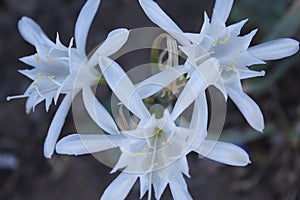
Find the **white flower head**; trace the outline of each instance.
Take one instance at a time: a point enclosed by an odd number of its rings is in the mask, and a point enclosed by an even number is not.
[[[174,199],[192,199],[188,191],[183,175],[189,176],[186,155],[192,151],[196,152],[211,159],[224,163],[236,166],[246,166],[250,161],[246,152],[235,145],[203,139],[206,137],[207,117],[207,104],[205,95],[199,95],[195,101],[194,110],[189,128],[186,128],[176,125],[175,120],[166,108],[162,117],[158,118],[151,116],[143,102],[137,86],[133,84],[121,67],[117,63],[106,57],[99,57],[99,63],[102,73],[111,89],[124,106],[126,106],[134,115],[140,119],[139,125],[131,130],[117,131],[114,124],[109,117],[104,125],[106,130],[116,130],[104,135],[84,135],[76,134],[70,135],[62,139],[57,143],[56,148],[57,153],[72,155],[79,155],[93,153],[119,147],[122,153],[117,163],[113,168],[112,173],[119,169],[123,169],[123,171],[110,185],[105,191],[101,199],[125,199],[137,179],[140,179],[141,191],[141,198],[148,190],[148,199],[151,199],[153,185],[156,199],[160,199],[163,192],[168,184],[170,186]],[[98,101],[95,97],[90,103],[91,104],[89,112],[92,117],[96,115],[99,105]]]
[[[68,47],[66,47],[61,43],[57,33],[56,43],[52,42],[35,22],[29,18],[24,17],[20,20],[18,25],[20,33],[26,41],[35,46],[37,52],[33,55],[21,58],[20,60],[25,63],[34,67],[32,70],[20,70],[20,72],[30,78],[33,82],[28,88],[23,95],[8,97],[8,100],[16,98],[28,97],[26,104],[26,111],[28,112],[45,99],[47,112],[53,100],[56,103],[60,94],[66,94],[58,109],[50,125],[44,146],[44,153],[45,157],[50,158],[53,154],[56,143],[72,103],[72,99],[81,89],[84,93],[88,93],[91,86],[98,83],[100,76],[99,70],[95,69],[97,62],[94,57],[88,58],[85,50],[86,46],[86,42],[90,26],[97,11],[100,4],[100,0],[87,0],[78,17],[75,27],[75,37],[76,49],[73,45],[73,37]],[[128,36],[128,29],[118,29],[111,32],[103,44],[99,46],[96,51],[97,55],[110,56],[121,48],[126,41]],[[79,73],[85,73],[79,75]]]
[[[156,24],[169,33],[183,46],[178,47],[188,56],[185,66],[188,72],[189,80],[186,87],[182,92],[174,108],[173,117],[178,117],[181,111],[188,107],[195,99],[200,94],[210,85],[216,86],[224,95],[226,100],[228,94],[238,107],[250,125],[255,129],[259,131],[263,131],[264,125],[263,116],[257,104],[248,96],[243,91],[240,80],[260,76],[264,76],[264,71],[258,72],[248,69],[248,66],[256,64],[265,64],[264,60],[271,60],[280,59],[295,54],[299,49],[299,42],[292,39],[285,38],[269,42],[249,48],[250,43],[257,30],[255,30],[244,36],[240,36],[241,29],[247,20],[229,26],[225,26],[233,4],[233,0],[216,0],[216,2],[211,21],[205,12],[204,23],[200,33],[186,33],[181,30],[153,0],[139,0],[140,4],[148,17]]]

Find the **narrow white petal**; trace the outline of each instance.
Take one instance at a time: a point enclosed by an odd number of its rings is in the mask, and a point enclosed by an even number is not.
[[[240,35],[241,30],[245,24],[248,20],[249,19],[244,19],[246,20],[243,20],[239,22],[234,24],[227,27],[227,31],[229,32],[231,36],[236,36]]]
[[[114,121],[109,113],[98,100],[95,96],[90,87],[89,86],[83,88],[82,93],[84,105],[92,119],[97,123],[97,125],[105,131],[111,134],[119,134],[119,131]]]
[[[72,93],[70,93],[66,95],[61,103],[61,104],[56,112],[54,117],[51,123],[48,131],[47,136],[44,143],[44,156],[47,158],[51,158],[51,157],[53,154],[55,147],[55,145],[59,136],[65,121],[67,115],[69,111],[72,101]]]
[[[57,143],[56,148],[56,152],[60,154],[73,155],[77,155],[90,154],[118,147],[114,142],[114,141],[124,139],[120,136],[102,135],[95,135],[73,134],[67,136],[63,138]]]
[[[142,198],[148,190],[149,188],[149,174],[145,174],[139,177],[140,181],[140,199],[142,199]]]
[[[104,76],[108,84],[114,93],[125,106],[134,114],[139,118],[142,120],[148,119],[150,118],[150,114],[147,109],[142,100],[135,87],[127,75],[119,65],[108,57],[100,57],[99,60],[99,65]]]
[[[34,113],[35,109],[35,106],[42,102],[45,98],[35,94],[31,95],[29,95],[25,105],[25,109],[27,114],[30,113],[31,109]]]
[[[201,131],[207,130],[208,114],[208,108],[207,103],[206,96],[205,92],[204,92],[200,94],[195,101],[194,106],[193,112],[190,124],[190,129],[195,130],[201,130]],[[203,133],[202,131],[201,133],[199,134]]]
[[[46,101],[45,106],[46,112],[48,112],[53,99],[53,97],[51,96],[47,96],[45,100]]]
[[[245,67],[241,69],[238,69],[238,72],[240,76],[240,79],[246,79],[250,78],[257,77],[265,76],[265,72],[264,70],[260,71],[257,71],[251,70],[246,67]]]
[[[226,87],[223,80],[222,76],[221,76],[217,78],[213,84],[218,90],[222,93],[225,100],[226,102],[228,97],[228,96]]]
[[[76,46],[79,51],[81,56],[84,56],[85,54],[85,49],[87,37],[89,30],[91,24],[98,9],[100,2],[100,0],[88,0],[83,7],[78,17],[75,27],[75,36]]]
[[[203,34],[195,33],[183,33],[185,37],[189,39],[192,43],[200,44],[202,41],[204,37],[204,36]]]
[[[187,188],[182,187],[181,185],[175,182],[173,182],[169,184],[170,186],[171,192],[174,200],[192,200],[192,198],[189,193],[187,189]]]
[[[194,69],[192,73],[190,78],[185,87],[179,96],[172,111],[171,115],[173,120],[175,120],[201,93],[205,91],[205,89],[215,81],[219,75],[219,64],[217,60],[213,58],[211,58],[203,63],[199,66],[198,67],[191,66],[195,68]],[[191,65],[187,64],[190,68]]]
[[[123,172],[108,186],[108,187],[104,192],[104,193],[101,198],[101,200],[118,200],[125,199],[131,189],[136,181],[138,177],[139,176],[135,174],[131,174]]]
[[[200,33],[201,34],[205,35],[206,34],[209,32],[211,26],[210,25],[210,20],[206,12],[204,12],[204,20]]]
[[[204,92],[208,85],[206,83],[201,76],[197,73],[193,73],[190,79],[187,83],[183,90],[179,96],[171,113],[171,116],[173,120],[177,119],[182,112],[195,100],[198,96],[199,95]]]
[[[183,45],[187,46],[191,44],[190,43],[188,39],[184,36],[182,31],[176,24],[159,6],[159,5],[152,0],[139,0],[139,2],[145,13],[153,23],[154,23],[166,31],[174,37],[177,41]]]
[[[47,37],[43,31],[38,24],[31,19],[27,17],[22,17],[20,21],[19,19],[18,26],[18,28],[22,36],[26,41],[35,46],[37,46],[41,45],[42,42],[44,42],[48,44],[54,45]],[[43,35],[44,37],[41,36]],[[47,40],[44,40],[45,39]]]
[[[264,60],[274,60],[279,59],[290,56],[296,53],[299,49],[299,42],[295,40],[287,38],[281,38],[283,39],[279,39],[263,43],[252,47],[248,49],[248,52],[256,57],[261,59]]]
[[[156,93],[169,85],[178,78],[182,76],[183,74],[187,72],[184,66],[177,66],[163,71],[154,75],[147,79],[141,82],[136,85],[137,89],[138,92],[142,99],[144,99],[155,94]]]
[[[263,132],[264,126],[264,122],[263,115],[259,107],[247,94],[243,92],[241,84],[239,80],[238,80],[234,83],[228,84],[227,87],[229,96],[239,109],[249,124],[251,126],[258,131]]]
[[[100,55],[103,56],[110,56],[116,52],[125,44],[127,40],[129,35],[129,31],[127,29],[121,28],[119,29],[118,29],[111,31],[106,39],[99,47],[95,52],[89,61],[89,65],[93,66],[97,64],[98,58]]]
[[[241,148],[235,145],[229,143],[221,142],[210,140],[204,140],[202,144],[197,148],[193,150],[203,156],[216,161],[219,162],[230,165],[235,166],[245,166],[251,163],[248,155],[246,151],[245,151]]]
[[[219,17],[224,23],[226,22],[228,18],[233,4],[233,0],[216,0],[215,7],[214,5],[214,10],[212,18],[212,23],[214,22],[216,17]]]
[[[157,173],[153,173],[153,186],[155,194],[155,198],[158,199],[160,199],[162,194],[163,194],[164,191],[168,184],[169,183],[165,180],[166,179],[159,177],[164,175],[162,175],[158,176],[160,175],[157,174],[161,172],[155,172]],[[163,174],[163,172],[161,173]]]

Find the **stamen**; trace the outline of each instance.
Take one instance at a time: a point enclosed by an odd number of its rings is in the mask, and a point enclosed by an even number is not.
[[[47,61],[49,62],[53,62],[55,61],[51,58],[49,57],[51,56],[46,56]]]
[[[154,163],[153,165],[148,165],[148,168],[152,170],[152,169],[158,165],[158,163]]]
[[[46,76],[46,75],[42,77],[47,78],[52,79],[56,77],[54,76]]]
[[[236,71],[235,64],[236,66],[236,62],[232,62],[231,66],[233,71]]]
[[[163,174],[160,172],[158,172],[158,175],[160,179],[163,179]]]
[[[153,146],[147,146],[142,149],[146,150],[150,149],[155,150],[155,147]]]
[[[219,39],[217,36],[216,39],[213,43],[213,46],[217,46]]]
[[[173,137],[171,137],[165,142],[163,142],[163,145],[167,145],[173,142],[174,138],[173,140]]]
[[[42,78],[43,77],[41,73],[38,73],[37,82],[40,82]]]
[[[38,62],[39,62],[40,59],[38,54],[36,52],[35,57],[35,61]]]
[[[227,68],[229,67],[224,66],[220,66],[219,69],[226,71],[230,70]]]
[[[231,36],[229,34],[225,39],[219,42],[219,43],[223,45],[227,43],[229,40]]]
[[[134,154],[136,157],[140,156],[144,156],[146,159],[147,155],[147,154],[143,152],[138,152]]]
[[[171,161],[173,160],[164,153],[161,153],[161,156],[166,160]]]

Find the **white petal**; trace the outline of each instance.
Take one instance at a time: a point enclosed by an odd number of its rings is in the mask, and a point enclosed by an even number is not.
[[[281,38],[283,39],[279,39],[263,43],[252,47],[248,49],[248,52],[256,57],[257,57],[263,60],[274,60],[279,59],[290,56],[298,52],[299,48],[299,42],[295,40],[287,38]]]
[[[229,32],[231,36],[236,36],[240,35],[241,30],[245,24],[248,20],[249,19],[244,19],[246,20],[243,20],[239,22],[234,24],[227,27],[227,31]]]
[[[221,76],[217,78],[213,84],[218,90],[222,93],[225,100],[226,102],[228,97],[228,96],[226,87],[223,80],[222,76]]]
[[[185,87],[179,96],[172,111],[171,115],[173,120],[175,120],[202,92],[204,92],[207,87],[214,82],[219,75],[219,65],[217,60],[213,58],[212,58],[202,63],[199,67],[195,68],[191,75],[190,79],[187,83]]]
[[[40,95],[30,95],[27,100],[26,102],[25,109],[27,114],[30,113],[31,109],[34,113],[35,109],[35,106],[42,102],[45,98],[43,97],[38,96]]]
[[[85,49],[87,37],[89,30],[90,26],[97,11],[100,3],[100,0],[88,0],[83,7],[78,17],[75,27],[75,36],[76,46],[79,51],[81,56],[84,56],[85,54]]]
[[[134,114],[139,118],[142,120],[149,119],[150,115],[135,87],[127,75],[119,65],[115,62],[109,58],[105,57],[100,57],[99,60],[99,64],[102,72],[108,84],[114,93],[125,106]]]
[[[212,18],[212,23],[214,23],[216,17],[219,17],[224,23],[226,22],[228,18],[233,4],[233,0],[216,0],[215,7],[214,5],[214,10]]]
[[[72,101],[72,93],[70,93],[66,95],[61,103],[61,104],[56,112],[54,117],[50,125],[44,145],[44,156],[47,158],[51,158],[51,157],[53,154],[55,147],[55,145],[59,136],[65,121],[67,115],[69,111]]]
[[[49,45],[54,45],[54,43],[48,39],[44,32],[43,31],[38,24],[31,19],[27,17],[22,17],[20,21],[19,19],[18,26],[18,28],[23,38],[28,42],[33,45],[37,47],[41,45],[43,43],[45,43]],[[43,36],[45,37],[42,37]]]
[[[202,78],[198,73],[193,73],[190,79],[187,83],[183,90],[179,96],[171,113],[171,116],[173,120],[176,120],[183,111],[203,92],[204,92],[208,85],[205,82]]]
[[[239,67],[238,72],[240,76],[240,79],[246,79],[250,78],[257,77],[265,76],[265,72],[264,70],[260,71],[256,71],[248,69],[247,67],[242,67],[244,68],[240,68]]]
[[[204,37],[204,35],[197,33],[183,33],[185,37],[189,39],[192,43],[200,44],[202,41]]]
[[[102,135],[95,135],[73,134],[67,136],[63,138],[57,143],[56,148],[56,152],[60,154],[73,155],[77,155],[90,154],[118,147],[114,142],[114,141],[123,139],[124,138],[120,136]]]
[[[200,94],[195,101],[194,106],[193,112],[190,124],[190,129],[195,130],[203,130],[201,131],[207,130],[208,114],[208,108],[207,103],[206,96],[205,92],[204,92]],[[202,131],[200,134],[203,133]]]
[[[98,100],[95,96],[90,87],[84,87],[82,91],[83,100],[85,107],[87,110],[92,119],[97,123],[97,125],[105,131],[111,134],[119,134],[119,131],[114,121],[111,116],[108,112]]]
[[[246,151],[245,151],[241,148],[235,145],[229,143],[221,142],[210,140],[204,140],[200,147],[196,148],[195,151],[203,156],[216,161],[219,162],[230,165],[235,166],[245,166],[251,163],[248,155]]]
[[[152,0],[139,0],[139,2],[145,13],[149,18],[152,22],[156,24],[163,29],[173,36],[177,41],[183,45],[187,46],[191,44],[190,43],[189,40],[185,37],[183,36],[182,31],[173,21],[159,6],[159,5]]]
[[[170,182],[172,183],[169,183],[172,195],[174,200],[192,200],[192,198],[189,193],[187,189],[187,188],[181,186],[179,183],[175,182]]]
[[[149,172],[148,174],[144,174],[138,178],[140,178],[140,199],[142,199],[142,198],[148,190],[149,188],[149,183],[150,185],[149,180]]]
[[[227,87],[228,93],[233,102],[234,102],[244,116],[247,121],[252,127],[258,131],[262,132],[264,128],[264,122],[263,115],[259,107],[247,94],[243,92],[241,84],[239,80],[237,80],[237,81],[230,84],[226,85]]]
[[[205,35],[206,34],[209,32],[211,26],[210,25],[210,20],[206,12],[204,12],[204,20],[200,33],[201,34]]]
[[[154,177],[153,178],[153,186],[155,193],[155,197],[156,199],[160,199],[162,194],[163,194],[164,191],[167,186],[168,183],[162,178],[159,176],[163,176],[163,172],[162,175],[158,175],[159,171],[153,174]]]
[[[108,186],[108,187],[104,192],[104,193],[101,198],[101,200],[118,200],[125,199],[131,189],[136,181],[138,177],[139,176],[135,174],[131,174],[123,172]]]
[[[95,52],[89,61],[89,65],[93,66],[97,64],[98,58],[100,55],[103,56],[110,56],[116,52],[125,44],[127,40],[129,35],[129,31],[127,29],[121,28],[119,29],[118,29],[111,31],[106,39],[99,47]]]
[[[142,99],[149,97],[171,84],[174,81],[185,73],[186,73],[186,69],[182,66],[177,66],[163,71],[154,75],[147,79],[141,82],[136,85],[138,93],[139,93]]]

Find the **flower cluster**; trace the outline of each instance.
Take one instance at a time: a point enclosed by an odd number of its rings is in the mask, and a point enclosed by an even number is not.
[[[89,58],[86,53],[85,49],[88,31],[100,4],[100,0],[87,0],[78,17],[75,28],[75,33],[68,46],[63,46],[57,33],[56,42],[52,42],[35,22],[29,18],[23,17],[18,23],[19,30],[24,39],[36,48],[35,54],[21,58],[21,61],[33,67],[33,69],[19,71],[33,81],[23,95],[7,97],[10,99],[27,97],[26,111],[34,110],[35,106],[45,100],[46,111],[54,100],[55,105],[60,95],[65,95],[50,125],[44,146],[44,156],[50,158],[56,149],[57,154],[77,155],[90,154],[116,148],[120,149],[121,153],[112,171],[123,170],[120,174],[109,186],[100,199],[125,199],[138,178],[140,182],[140,199],[148,192],[148,199],[151,199],[153,186],[155,198],[159,200],[165,189],[169,185],[174,199],[192,199],[188,191],[184,176],[190,177],[186,155],[192,152],[222,163],[234,166],[245,166],[250,163],[249,155],[241,148],[232,144],[207,139],[208,115],[208,105],[205,90],[212,85],[222,92],[225,100],[229,96],[237,106],[251,127],[258,131],[262,132],[264,128],[263,116],[259,107],[243,90],[241,80],[265,75],[264,71],[256,72],[247,67],[256,64],[265,64],[265,61],[279,59],[295,54],[299,49],[299,43],[292,39],[284,38],[249,47],[257,29],[244,36],[240,36],[240,32],[247,19],[233,25],[225,26],[233,4],[233,0],[216,0],[211,20],[204,13],[204,22],[200,33],[190,33],[182,31],[162,9],[152,0],[139,0],[139,4],[151,21],[169,34],[167,42],[169,48],[164,51],[158,64],[166,67],[160,67],[157,73],[139,83],[134,83],[119,64],[110,57],[115,53],[127,42],[130,32],[125,28],[114,30],[109,33],[106,39]],[[58,141],[60,133],[74,98],[78,93],[82,94],[84,106],[90,116],[106,134],[71,134]],[[121,112],[119,117],[125,122],[126,128],[122,127],[111,115],[96,97],[92,88],[98,84],[103,78],[120,102],[119,106],[125,106],[135,118],[136,123],[126,124],[128,119]],[[144,101],[158,92],[164,97],[169,86],[168,96],[179,93],[176,101],[163,108],[159,113],[153,113]],[[173,57],[169,55],[167,61],[163,62],[163,56],[171,52],[181,52],[186,59],[182,65]],[[186,123],[179,123],[179,118],[189,106],[193,105],[192,115]]]

